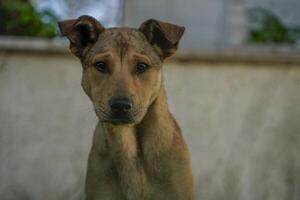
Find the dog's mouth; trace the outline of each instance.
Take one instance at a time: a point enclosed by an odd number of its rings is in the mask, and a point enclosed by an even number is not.
[[[126,117],[116,116],[118,117],[111,117],[108,119],[104,119],[103,122],[112,123],[110,124],[118,125],[127,124],[131,124],[135,123],[134,119],[131,117],[130,116]]]
[[[106,112],[103,110],[95,109],[96,114],[100,121],[113,124],[116,125],[129,124],[133,124],[137,123],[138,116],[134,113],[129,113],[125,114],[119,113],[114,113]]]
[[[125,112],[113,112],[109,109],[105,108],[106,107],[95,106],[94,108],[97,116],[101,122],[110,123],[116,125],[132,124],[136,124],[140,122],[143,118],[145,114],[147,109],[142,109],[141,107],[137,107],[129,112],[123,113]]]

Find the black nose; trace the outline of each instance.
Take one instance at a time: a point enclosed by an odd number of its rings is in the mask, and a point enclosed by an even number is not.
[[[112,112],[117,113],[124,114],[129,112],[132,108],[132,104],[128,98],[115,98],[110,101],[110,105]]]

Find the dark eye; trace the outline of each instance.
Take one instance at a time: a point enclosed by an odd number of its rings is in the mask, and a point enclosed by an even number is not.
[[[94,64],[94,65],[97,70],[103,73],[107,73],[108,72],[108,68],[105,62],[99,61]]]
[[[145,72],[149,67],[150,66],[144,63],[138,63],[135,68],[135,73],[137,74],[141,74]]]

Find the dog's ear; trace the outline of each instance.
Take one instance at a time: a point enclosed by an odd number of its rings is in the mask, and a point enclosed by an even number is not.
[[[76,19],[74,19],[62,21],[58,22],[58,25],[61,32],[63,36],[66,36],[70,41],[70,49],[73,54],[80,58],[82,57],[82,56],[88,48],[89,47],[96,42],[99,34],[103,31],[104,31],[104,27],[94,18],[90,16],[84,15]]]
[[[164,22],[152,19],[150,19],[142,23],[139,29],[146,37],[149,43],[158,51],[159,55],[163,58],[169,57],[170,56],[176,52],[179,41],[181,38],[185,30],[185,27],[182,27],[177,25]]]

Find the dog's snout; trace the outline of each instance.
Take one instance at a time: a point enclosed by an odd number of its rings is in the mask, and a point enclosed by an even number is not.
[[[110,107],[112,111],[116,113],[120,113],[120,114],[129,112],[132,108],[132,104],[130,100],[127,98],[115,98],[110,101]]]

